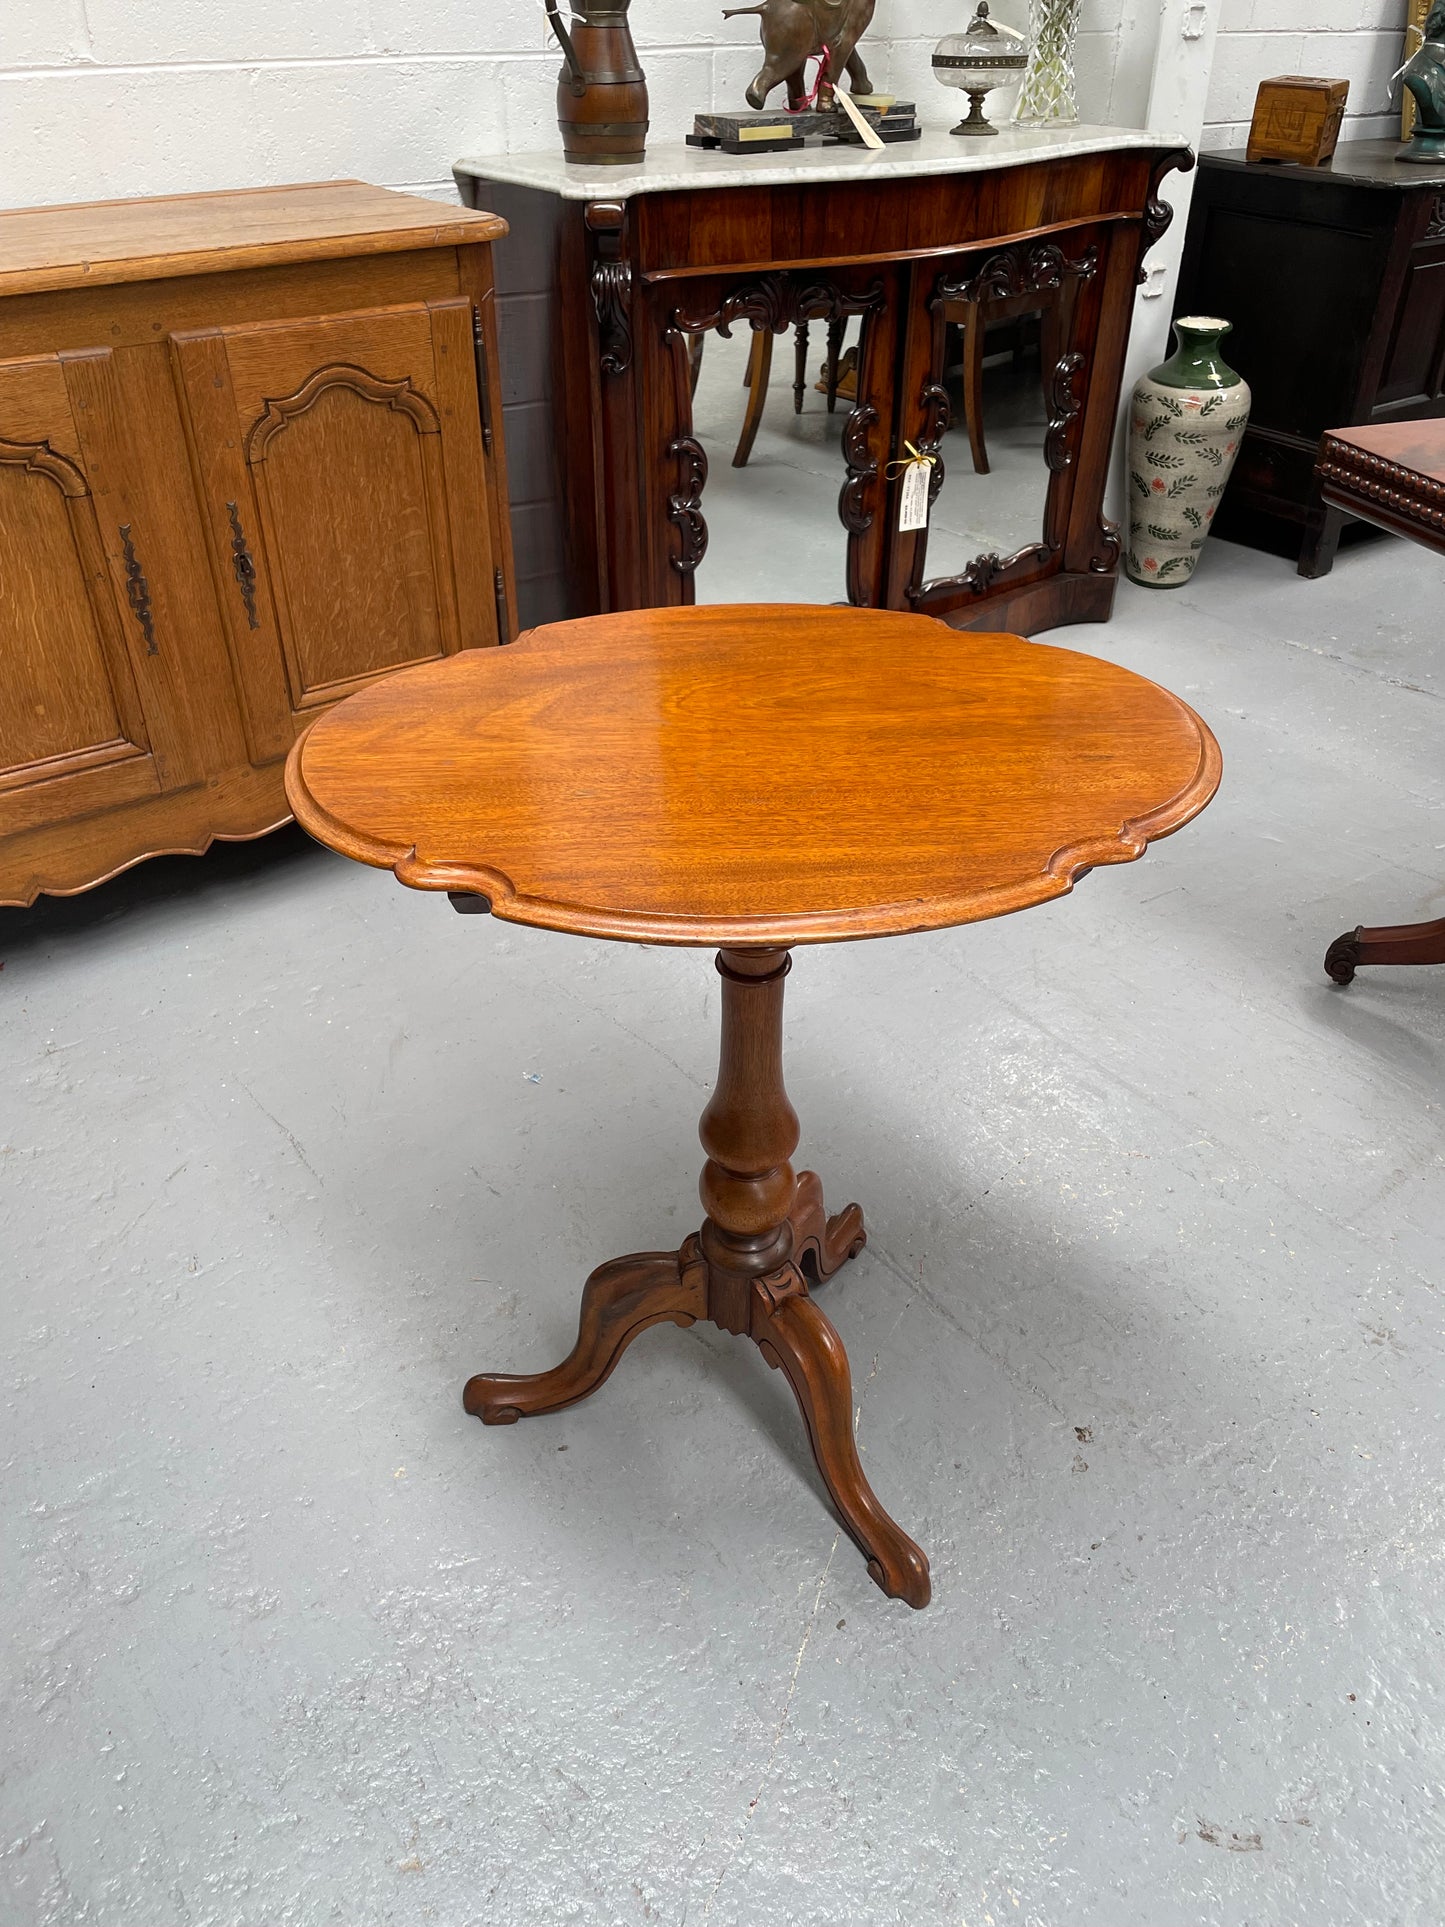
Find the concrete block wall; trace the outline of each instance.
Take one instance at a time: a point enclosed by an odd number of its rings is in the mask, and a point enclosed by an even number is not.
[[[549,145],[556,140],[553,94],[559,61],[538,0],[253,0],[239,10],[231,0],[0,0],[0,205],[16,206],[350,175],[450,196],[449,162],[465,152]],[[738,104],[761,55],[754,19],[723,20],[721,0],[633,0],[634,31],[649,75],[654,140],[681,139],[699,108]],[[1085,0],[1079,55],[1081,117],[1137,125],[1145,115],[1157,0]],[[876,85],[915,97],[926,123],[947,127],[959,99],[933,81],[928,58],[942,32],[967,22],[970,0],[881,0],[864,50]],[[1028,0],[995,0],[998,17],[1026,26]],[[1012,99],[1001,92],[990,111],[1006,117]]]
[[[1223,0],[1206,110],[1203,144],[1211,149],[1239,145],[1246,140],[1258,82],[1274,75],[1295,73],[1347,79],[1351,87],[1342,138],[1394,137],[1399,129],[1399,93],[1390,91],[1389,80],[1404,58],[1405,0]]]
[[[560,60],[538,0],[255,0],[240,9],[230,0],[0,0],[0,205],[15,206],[358,175],[380,183],[451,195],[450,162],[463,153],[556,143],[554,88]],[[680,140],[698,109],[739,102],[760,58],[755,20],[723,21],[721,0],[635,0],[635,31],[648,71],[654,140]]]
[[[1087,122],[1134,126],[1145,125],[1160,0],[1083,0],[1076,54],[1079,118]],[[947,126],[960,116],[947,112],[960,97],[941,91],[930,70],[931,53],[944,33],[965,27],[974,9],[970,0],[880,0],[875,22],[886,36],[888,56],[884,66],[888,90],[916,100],[925,123]],[[1028,0],[991,0],[990,12],[997,21],[1027,32],[1030,13]],[[985,106],[990,120],[1006,119],[1017,93],[1017,87],[992,94]]]

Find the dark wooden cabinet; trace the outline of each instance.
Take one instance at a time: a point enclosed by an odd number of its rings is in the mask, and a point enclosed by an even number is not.
[[[0,905],[83,889],[148,854],[259,834],[287,819],[281,765],[298,731],[318,710],[390,668],[508,639],[512,593],[489,244],[504,223],[350,182],[315,186],[0,215]]]
[[[1175,311],[1220,314],[1234,325],[1225,350],[1253,390],[1251,420],[1213,529],[1216,534],[1296,558],[1302,575],[1323,575],[1331,566],[1346,514],[1323,502],[1315,469],[1321,438],[1328,428],[1445,415],[1445,169],[1401,164],[1398,141],[1346,143],[1325,168],[1245,162],[1242,151],[1201,155]]]
[[[1112,605],[1120,544],[1102,509],[1141,258],[1171,216],[1156,190],[1165,172],[1192,163],[1188,152],[1123,129],[1010,130],[977,148],[939,133],[876,158],[835,149],[742,162],[683,148],[654,148],[642,169],[567,170],[559,157],[519,155],[463,161],[454,169],[464,201],[500,212],[513,231],[498,255],[498,298],[522,622],[690,602],[707,548],[707,455],[693,428],[693,346],[712,331],[859,325],[856,397],[841,430],[838,512],[847,562],[838,579],[853,604],[925,611],[959,626],[1035,632],[1062,622],[1106,619]],[[1047,421],[1040,433],[1037,532],[1023,546],[979,554],[962,569],[929,569],[929,534],[899,529],[900,467],[909,445],[934,458],[932,497],[944,483],[943,442],[952,406],[945,382],[947,315],[993,300],[1048,312]]]

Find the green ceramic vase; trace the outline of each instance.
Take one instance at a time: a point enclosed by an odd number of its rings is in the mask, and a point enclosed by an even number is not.
[[[1175,319],[1176,353],[1137,382],[1132,395],[1128,459],[1130,540],[1124,566],[1130,579],[1150,587],[1181,587],[1192,575],[1237,455],[1252,399],[1248,385],[1224,359],[1220,343],[1232,324],[1216,317],[1192,316]]]

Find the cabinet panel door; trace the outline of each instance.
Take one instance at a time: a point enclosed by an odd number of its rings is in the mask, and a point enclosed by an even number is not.
[[[128,608],[117,598],[61,358],[50,356],[0,363],[0,836],[155,794],[162,788],[130,653],[150,647],[144,622],[151,619],[138,583]],[[97,381],[111,380],[111,356],[104,349],[84,358]]]
[[[1385,367],[1375,399],[1375,412],[1386,414],[1403,407],[1424,409],[1439,401],[1445,376],[1445,261],[1445,248],[1417,249],[1406,279],[1395,321]]]
[[[172,343],[204,506],[223,579],[239,679],[245,690],[253,753],[280,754],[298,721],[387,669],[498,640],[470,303],[461,299],[370,312],[177,335]]]

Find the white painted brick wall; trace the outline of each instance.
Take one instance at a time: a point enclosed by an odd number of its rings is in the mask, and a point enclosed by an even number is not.
[[[0,0],[0,205],[16,206],[350,175],[450,195],[449,163],[463,153],[550,145],[557,140],[553,94],[559,59],[544,24],[541,0],[246,0]],[[737,104],[761,57],[755,19],[722,19],[722,0],[633,0],[634,33],[648,74],[654,140],[681,139],[698,109]],[[1082,118],[1138,124],[1145,110],[1155,0],[1086,0],[1079,56]],[[949,126],[958,100],[933,81],[928,58],[940,34],[967,21],[970,0],[882,0],[864,49],[876,85],[914,96],[927,123]],[[1027,0],[995,0],[999,17],[1026,25]],[[1122,21],[1143,11],[1151,31],[1131,41]]]
[[[1125,126],[1145,125],[1160,0],[1083,0],[1076,52],[1078,115],[1082,121]],[[959,98],[942,92],[932,77],[929,59],[942,34],[965,26],[973,10],[971,0],[879,0],[875,29],[887,36],[889,58],[885,67],[888,89],[916,100],[924,121],[947,127],[960,116],[948,113]],[[1025,32],[1030,24],[1029,0],[990,0],[993,18]],[[1017,87],[990,95],[985,107],[990,119],[1007,119],[1017,94]]]
[[[347,175],[450,194],[449,163],[462,153],[555,143],[554,87],[559,61],[538,0],[251,0],[240,8],[231,0],[0,0],[0,205],[12,206]],[[639,0],[634,15],[649,77],[654,139],[678,139],[713,99],[735,100],[756,66],[756,22],[725,22],[711,0]]]
[[[1391,91],[1388,80],[1404,59],[1404,0],[1222,0],[1220,25],[1207,104],[1203,143],[1212,148],[1242,145],[1246,139],[1259,81],[1280,74],[1305,74],[1350,81],[1343,138],[1396,137],[1399,129],[1399,93]]]

